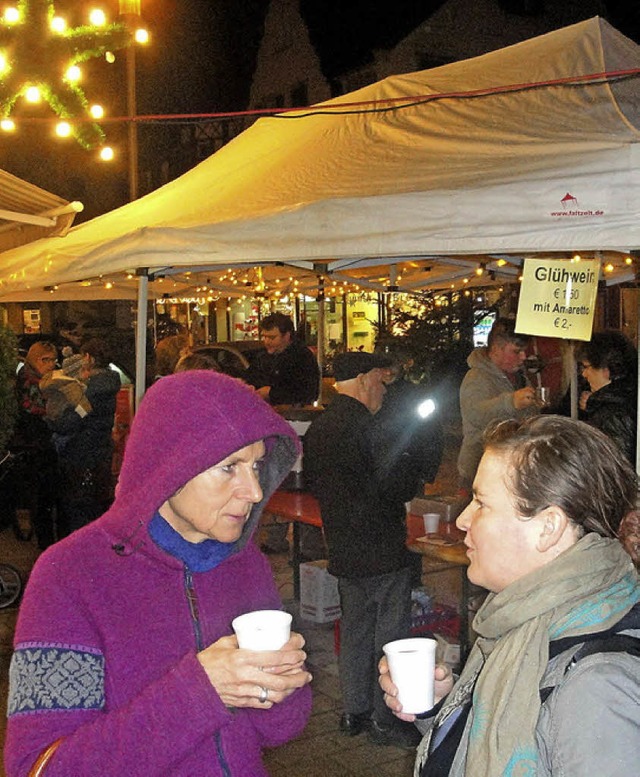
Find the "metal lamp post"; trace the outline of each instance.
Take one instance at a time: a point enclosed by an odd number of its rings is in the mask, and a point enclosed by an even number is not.
[[[136,117],[137,113],[136,84],[136,56],[135,45],[129,45],[126,50],[127,113],[128,121],[128,164],[129,198],[131,202],[138,198],[138,143]],[[141,0],[119,0],[119,11],[120,15],[131,29],[135,29],[141,17]]]

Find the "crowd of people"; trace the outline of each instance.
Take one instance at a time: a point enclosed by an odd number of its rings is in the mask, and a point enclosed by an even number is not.
[[[74,352],[71,345],[58,346],[49,340],[38,340],[30,346],[15,376],[15,388],[18,410],[12,435],[7,444],[15,462],[3,483],[3,493],[10,513],[22,507],[28,509],[39,549],[44,550],[58,540],[95,519],[105,511],[113,497],[112,453],[113,449],[112,433],[117,396],[121,383],[118,373],[110,368],[110,355],[104,342],[96,338],[90,338],[79,345],[78,352]]]
[[[323,411],[314,414],[302,444],[283,408],[313,404],[319,397],[320,373],[312,352],[296,335],[291,319],[278,313],[260,321],[264,351],[240,379],[203,348],[166,347],[167,367],[147,392],[133,422],[115,492],[111,484],[110,439],[117,382],[102,342],[90,341],[62,355],[47,341],[32,345],[15,384],[21,410],[14,440],[29,464],[31,493],[39,495],[31,516],[42,548],[63,537],[38,559],[21,606],[12,661],[5,761],[9,777],[28,776],[35,763],[47,763],[46,775],[153,775],[266,774],[260,752],[297,736],[309,720],[311,693],[303,636],[295,632],[281,649],[265,653],[240,649],[230,622],[245,611],[283,608],[257,534],[264,506],[303,454],[305,483],[320,503],[329,572],[337,577],[342,612],[339,676],[343,707],[339,728],[346,737],[365,733],[374,744],[417,748],[416,775],[583,774],[631,775],[640,742],[640,589],[636,568],[640,523],[635,472],[637,353],[620,333],[600,332],[576,351],[586,389],[580,400],[581,421],[564,417],[541,403],[524,368],[529,343],[506,318],[495,321],[486,346],[473,351],[459,394],[463,436],[458,462],[463,509],[456,521],[467,548],[469,581],[487,594],[473,621],[476,642],[457,679],[445,664],[435,667],[436,707],[418,716],[403,713],[381,646],[410,634],[411,590],[421,575],[406,545],[406,504],[436,478],[443,451],[443,427],[423,391],[405,377],[406,353],[352,351],[334,358],[335,396]],[[52,532],[47,510],[60,510],[62,533]]]

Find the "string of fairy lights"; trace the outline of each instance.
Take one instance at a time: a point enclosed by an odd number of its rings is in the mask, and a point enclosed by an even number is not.
[[[107,162],[114,158],[114,149],[106,143],[106,135],[99,123],[105,116],[104,105],[89,102],[83,87],[83,63],[102,56],[109,64],[115,61],[115,52],[136,44],[146,44],[149,39],[148,30],[136,24],[140,16],[140,0],[119,0],[121,21],[109,21],[107,13],[100,7],[87,9],[82,23],[73,25],[65,16],[57,13],[53,0],[19,0],[15,4],[5,7],[0,20],[0,130],[9,133],[17,131],[21,115],[28,115],[29,111],[44,103],[58,116],[54,132],[60,138],[73,138],[85,149],[98,149],[100,159]]]
[[[466,267],[454,278],[431,278],[431,262],[410,262],[403,266],[397,265],[392,273],[388,267],[380,273],[364,270],[359,278],[340,278],[332,272],[305,271],[287,266],[266,265],[227,267],[218,271],[211,269],[205,273],[187,270],[166,276],[159,275],[151,280],[156,295],[171,303],[188,302],[203,305],[229,299],[241,304],[254,299],[269,305],[293,305],[302,302],[348,298],[356,300],[367,298],[383,293],[400,304],[407,297],[419,298],[425,294],[438,296],[453,292],[475,297],[491,289],[503,290],[505,284],[517,284],[523,280],[516,257],[510,262],[503,258],[492,261],[478,261],[475,267]],[[116,291],[136,280],[135,273],[129,272],[81,280],[76,285]],[[608,257],[598,256],[605,277],[626,268],[631,269],[636,262],[631,254],[621,254],[612,262]],[[54,297],[61,287],[53,284],[45,289]],[[575,254],[565,257],[572,262],[578,262],[587,257]],[[445,266],[448,260],[444,256],[441,260]]]

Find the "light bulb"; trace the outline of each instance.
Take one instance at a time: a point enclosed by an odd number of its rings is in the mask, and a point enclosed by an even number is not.
[[[64,138],[69,137],[72,133],[72,128],[69,122],[63,121],[57,123],[55,130],[58,137]]]
[[[37,86],[29,86],[25,92],[25,99],[29,102],[34,104],[39,103],[41,99],[41,95],[40,90]]]
[[[93,104],[89,110],[90,114],[94,119],[98,120],[104,117],[104,108],[98,104]]]
[[[51,20],[50,26],[52,30],[57,33],[61,33],[65,31],[67,26],[66,20],[62,17],[58,16],[54,16]]]
[[[6,72],[9,68],[9,64],[5,54],[0,52],[0,74]]]
[[[6,23],[10,24],[14,24],[20,21],[20,13],[17,7],[9,7],[5,9],[4,15],[4,19]]]
[[[65,74],[66,79],[71,82],[76,82],[80,80],[82,74],[81,69],[75,64],[70,66],[67,70]]]
[[[3,118],[5,119],[0,120],[0,128],[2,131],[9,132],[15,131],[16,127],[14,121],[8,118]]]
[[[102,161],[112,161],[114,158],[114,151],[112,147],[108,146],[105,146],[100,149],[99,156]]]
[[[106,16],[103,10],[99,9],[92,9],[89,14],[89,22],[95,26],[104,26],[106,23]]]
[[[110,51],[105,52],[105,57],[106,61],[110,64],[112,64],[115,62],[116,58],[114,53]]]
[[[138,28],[135,32],[134,37],[136,42],[143,45],[149,43],[149,33],[146,29],[142,28]]]

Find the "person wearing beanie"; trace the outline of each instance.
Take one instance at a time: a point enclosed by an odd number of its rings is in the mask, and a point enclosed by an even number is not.
[[[58,453],[61,473],[59,530],[62,537],[100,516],[108,507],[113,497],[112,456],[114,447],[112,434],[116,405],[116,398],[121,385],[118,373],[109,367],[110,357],[103,340],[93,338],[82,344],[81,354],[68,356],[63,362],[63,369],[80,376],[87,383],[84,396],[78,395],[79,382],[65,384],[71,398],[65,410],[59,415],[49,414],[48,422],[54,432],[53,439]]]
[[[29,349],[23,365],[16,374],[16,392],[19,411],[12,440],[9,447],[19,458],[15,487],[18,503],[28,507],[39,550],[44,550],[55,541],[54,508],[56,503],[58,474],[56,453],[52,440],[51,432],[45,420],[46,412],[45,399],[39,386],[41,379],[55,369],[58,354],[55,344],[47,341],[36,341]]]
[[[294,432],[252,389],[236,379],[210,371],[193,370],[164,377],[148,390],[134,419],[125,452],[114,503],[103,516],[56,544],[38,560],[27,587],[16,627],[9,696],[5,762],[8,777],[26,776],[42,752],[60,740],[47,765],[47,777],[99,774],[103,777],[210,777],[233,775],[266,776],[261,749],[281,744],[301,733],[310,715],[311,697],[302,636],[294,633],[279,651],[258,652],[240,649],[231,624],[236,616],[254,610],[283,607],[267,560],[258,549],[253,537],[265,503],[294,463],[300,447]]]
[[[91,411],[91,405],[86,396],[86,386],[80,378],[83,366],[83,358],[81,354],[73,354],[69,353],[63,360],[61,369],[48,372],[41,378],[39,385],[41,391],[45,399],[46,417],[53,421],[58,420],[68,408],[75,412],[82,418]]]
[[[385,380],[391,361],[383,354],[363,352],[341,353],[334,358],[334,375],[338,394],[323,413],[312,422],[304,437],[304,471],[311,490],[319,501],[329,559],[328,571],[337,577],[342,611],[339,672],[344,710],[340,723],[342,732],[352,737],[365,730],[374,744],[416,747],[420,738],[414,728],[395,720],[385,704],[377,680],[377,665],[386,642],[410,636],[412,562],[406,544],[406,514],[404,503],[415,495],[415,484],[408,490],[402,471],[402,459],[381,467],[384,452],[374,447],[375,415],[381,408],[385,392]]]

